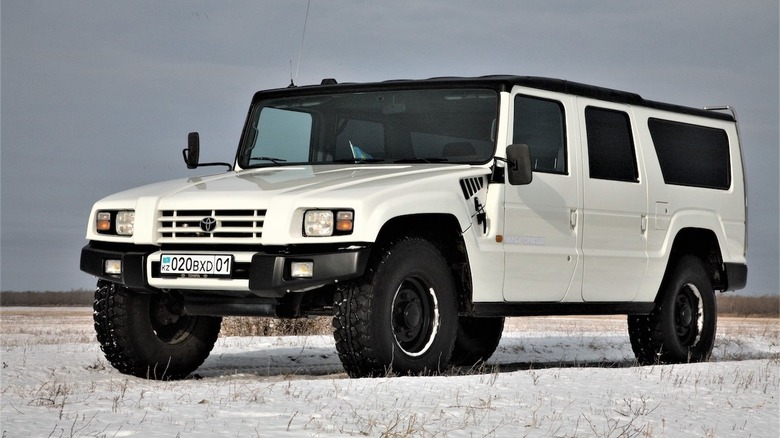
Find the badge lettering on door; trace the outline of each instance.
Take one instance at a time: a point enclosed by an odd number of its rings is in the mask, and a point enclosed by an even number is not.
[[[533,236],[507,236],[503,239],[505,244],[519,245],[534,246],[545,246],[545,237]]]

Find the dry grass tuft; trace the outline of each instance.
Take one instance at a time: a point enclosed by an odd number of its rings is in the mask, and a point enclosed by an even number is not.
[[[754,297],[734,295],[730,293],[728,294],[719,294],[717,297],[718,314],[722,316],[747,317],[763,317],[776,318],[780,317],[780,296],[768,296]]]
[[[320,335],[328,335],[332,333],[331,317],[319,317],[295,319],[280,319],[261,317],[227,317],[223,319],[221,331],[221,336],[297,336]]]

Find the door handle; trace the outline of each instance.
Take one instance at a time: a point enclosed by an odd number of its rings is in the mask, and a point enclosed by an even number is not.
[[[570,212],[570,225],[572,230],[576,229],[577,221],[577,210],[575,209],[571,209]]]

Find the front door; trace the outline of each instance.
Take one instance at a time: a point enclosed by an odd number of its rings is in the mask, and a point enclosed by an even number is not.
[[[571,145],[575,131],[566,120],[576,123],[574,111],[567,112],[574,100],[569,97],[559,98],[554,94],[536,90],[515,90],[509,111],[514,115],[512,143],[529,145],[533,170],[533,180],[530,185],[516,186],[506,184],[503,246],[505,253],[505,272],[503,296],[506,302],[557,302],[563,300],[570,292],[579,300],[582,262],[578,242],[582,225],[580,218],[579,169],[577,165],[579,152]]]

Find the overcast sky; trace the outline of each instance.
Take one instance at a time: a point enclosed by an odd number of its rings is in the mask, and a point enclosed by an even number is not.
[[[206,173],[215,169],[187,170],[180,157],[189,131],[201,131],[201,161],[232,161],[253,91],[287,86],[297,70],[297,84],[313,84],[328,76],[351,82],[407,78],[509,74],[548,76],[636,92],[646,98],[697,107],[728,104],[737,107],[747,165],[750,199],[749,294],[778,294],[780,263],[778,255],[779,142],[778,0],[645,1],[380,1],[312,0],[299,69],[297,62],[308,1],[62,1],[2,0],[0,82],[1,290],[66,290],[93,287],[94,279],[78,270],[90,206],[104,195],[151,182]]]

